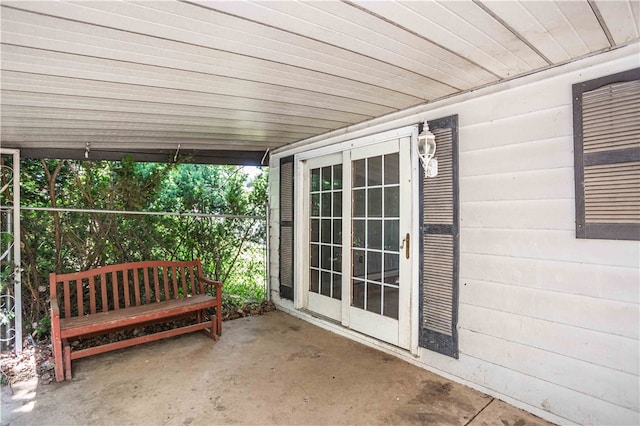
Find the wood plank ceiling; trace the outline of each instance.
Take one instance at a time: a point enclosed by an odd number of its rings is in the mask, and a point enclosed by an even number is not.
[[[397,111],[540,70],[609,49],[635,42],[639,39],[640,5],[639,1],[426,1],[412,2],[382,1],[255,2],[190,0],[125,2],[117,1],[3,1],[1,8],[1,141],[3,147],[21,148],[24,156],[83,158],[89,142],[89,158],[120,158],[124,152],[136,153],[140,159],[163,160],[174,154],[180,145],[180,154],[193,154],[196,162],[255,163],[270,149]]]

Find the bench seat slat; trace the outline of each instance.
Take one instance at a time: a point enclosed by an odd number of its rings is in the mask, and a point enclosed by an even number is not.
[[[215,297],[204,295],[200,295],[187,298],[174,299],[163,302],[153,303],[129,308],[125,310],[116,310],[78,317],[60,319],[60,333],[61,339],[75,337],[98,332],[122,328],[131,325],[163,318],[167,318],[185,313],[217,306],[218,302]]]

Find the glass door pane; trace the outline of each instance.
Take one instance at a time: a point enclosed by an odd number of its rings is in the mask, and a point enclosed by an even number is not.
[[[310,248],[309,291],[318,294],[338,300],[342,299],[342,164],[336,164],[323,167],[314,168],[310,170],[310,237],[309,242]]]
[[[394,319],[398,319],[398,296],[400,284],[399,276],[400,248],[400,203],[399,156],[397,152],[355,160],[352,163],[352,255],[351,306]]]

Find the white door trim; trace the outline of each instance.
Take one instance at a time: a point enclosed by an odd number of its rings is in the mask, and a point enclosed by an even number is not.
[[[412,266],[412,293],[410,297],[410,313],[411,317],[410,321],[411,325],[410,336],[410,351],[414,356],[419,356],[420,300],[420,243],[423,237],[420,231],[420,201],[419,183],[422,178],[420,173],[417,144],[418,130],[417,126],[414,127],[411,139],[410,159],[411,165],[411,177],[412,181],[411,186],[412,199],[411,228],[413,243],[411,248]]]
[[[348,150],[382,142],[389,140],[398,139],[405,137],[411,136],[415,133],[417,136],[417,126],[411,125],[377,134],[346,141],[340,143],[311,150],[296,154],[294,157],[295,162],[296,162],[333,153],[342,152]]]

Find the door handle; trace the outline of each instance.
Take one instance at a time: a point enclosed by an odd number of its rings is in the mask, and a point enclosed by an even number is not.
[[[403,238],[402,243],[400,247],[401,251],[404,247],[405,251],[405,255],[406,259],[409,259],[410,257],[410,234],[408,233],[406,233],[406,235],[404,239]]]

